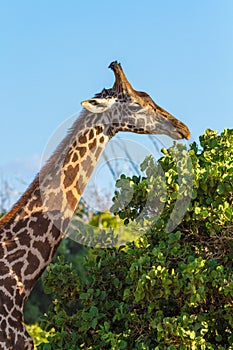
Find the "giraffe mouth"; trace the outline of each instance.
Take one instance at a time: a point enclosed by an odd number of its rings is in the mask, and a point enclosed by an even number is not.
[[[176,128],[177,135],[178,133],[178,138],[181,139],[185,139],[189,140],[190,138],[190,132],[186,125],[179,121],[178,120],[179,126],[180,127]]]
[[[177,139],[184,139],[189,140],[190,138],[190,132],[188,128],[187,129],[186,125],[179,121],[178,120],[179,126],[178,128],[175,124],[174,126],[174,130],[175,129],[173,133],[172,133],[174,138]]]
[[[188,140],[190,139],[190,132],[188,135],[187,133],[185,134],[179,131],[178,130],[179,137],[180,139],[184,139],[184,138]]]
[[[175,127],[175,129],[168,131],[168,129],[164,130],[162,128],[162,133],[166,135],[166,134],[172,138],[176,140],[179,140],[184,139],[189,140],[190,138],[190,133],[186,134],[188,133],[178,130]]]
[[[189,140],[190,138],[190,132],[186,127],[185,125],[183,129],[179,129],[175,127],[173,131],[171,131],[171,137],[173,137],[173,138],[178,140],[179,139],[184,139]]]
[[[162,124],[162,130],[163,128],[165,134],[168,133],[172,138],[177,139],[185,139],[189,140],[190,138],[190,132],[187,126],[168,112],[162,108],[160,106],[156,105],[155,112],[157,112],[157,117],[159,114],[160,118],[159,122],[161,126]]]

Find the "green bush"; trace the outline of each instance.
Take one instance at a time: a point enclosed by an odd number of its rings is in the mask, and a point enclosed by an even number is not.
[[[49,334],[41,329],[38,324],[33,324],[35,325],[29,325],[27,326],[27,330],[31,337],[33,338],[34,342],[34,348],[37,349],[37,345],[38,345],[43,342],[45,343],[43,344],[47,343],[47,338]]]
[[[163,150],[164,156],[155,164],[150,156],[145,160],[142,167],[146,174],[145,178],[123,176],[118,182],[114,200],[113,210],[128,224],[132,221],[136,222],[144,232],[140,238],[124,246],[107,249],[94,249],[85,262],[87,275],[85,280],[79,278],[70,264],[61,260],[50,267],[45,282],[46,290],[54,293],[54,299],[47,315],[43,317],[42,325],[45,330],[55,329],[54,333],[48,338],[49,343],[40,345],[39,349],[76,349],[175,349],[233,349],[233,204],[233,130],[226,130],[220,135],[208,129],[200,139],[201,150],[194,142],[187,151],[183,145],[175,144],[172,148]]]

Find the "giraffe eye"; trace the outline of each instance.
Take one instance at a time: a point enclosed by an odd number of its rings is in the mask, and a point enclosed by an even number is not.
[[[92,100],[90,100],[89,103],[90,103],[94,106],[101,105],[94,99]]]
[[[140,104],[138,103],[132,103],[134,104],[130,104],[128,107],[131,112],[135,113],[141,110],[142,108]]]

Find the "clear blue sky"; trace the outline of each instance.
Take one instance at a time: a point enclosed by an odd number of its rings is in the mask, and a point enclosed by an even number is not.
[[[233,92],[233,0],[218,0],[192,1],[182,0],[106,1],[50,0],[30,1],[2,0],[0,4],[0,108],[1,128],[0,147],[1,151],[0,169],[3,173],[8,171],[26,173],[35,172],[39,158],[50,136],[59,124],[68,117],[81,109],[80,102],[113,83],[113,73],[106,68],[112,60],[120,61],[130,81],[136,89],[148,92],[154,100],[188,125],[195,140],[207,127],[221,131],[224,127],[232,128],[233,120],[232,102]]]

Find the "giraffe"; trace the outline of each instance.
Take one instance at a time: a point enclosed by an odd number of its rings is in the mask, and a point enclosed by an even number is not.
[[[190,133],[188,127],[156,104],[147,93],[134,90],[126,77],[120,64],[115,60],[109,67],[114,71],[115,79],[113,87],[108,89],[104,89],[93,98],[86,100],[82,102],[83,110],[69,131],[67,135],[58,147],[27,190],[13,207],[0,221],[0,350],[33,350],[33,342],[26,330],[23,320],[23,311],[24,303],[36,282],[52,258],[65,233],[89,178],[106,144],[117,132],[124,131],[145,134],[165,134],[175,139],[190,138]]]

